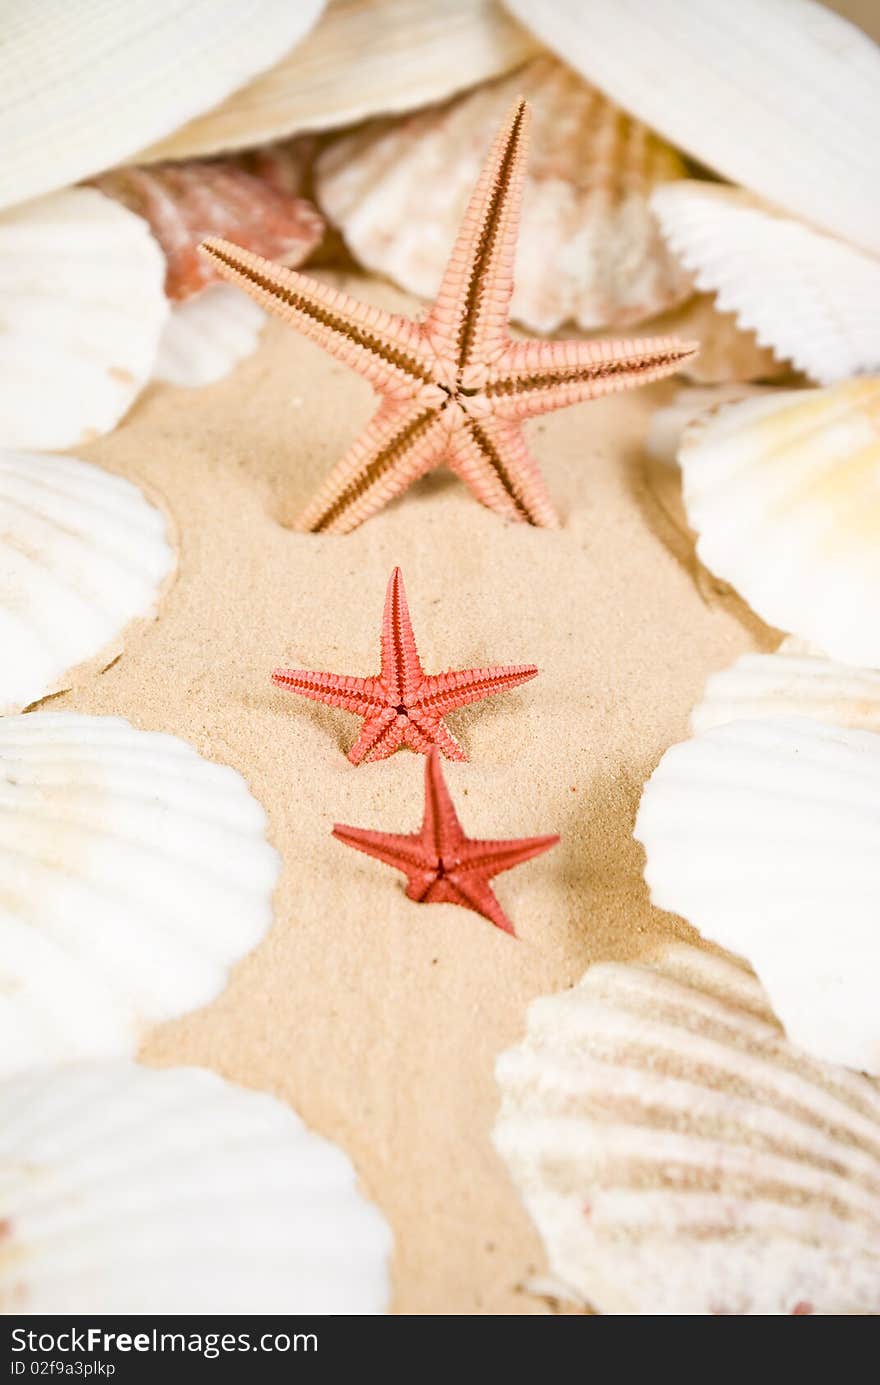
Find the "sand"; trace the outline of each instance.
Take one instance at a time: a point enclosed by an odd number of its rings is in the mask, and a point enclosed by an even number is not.
[[[169,513],[179,541],[180,570],[156,621],[131,630],[123,657],[50,705],[126,717],[137,726],[182,735],[205,756],[237,767],[268,811],[271,840],[284,858],[273,927],[261,946],[239,964],[215,1004],[146,1035],[141,1058],[152,1065],[199,1064],[291,1103],[311,1126],[344,1146],[395,1232],[394,1311],[401,1313],[546,1313],[554,1307],[522,1286],[547,1272],[541,1244],[489,1139],[497,1101],[492,1069],[497,1054],[520,1036],[530,999],[570,985],[597,959],[641,957],[668,936],[694,937],[683,923],[650,908],[631,831],[642,784],[667,746],[680,739],[707,676],[749,649],[772,647],[775,639],[697,567],[681,519],[676,474],[647,459],[640,446],[651,410],[676,388],[668,383],[563,411],[529,425],[532,442],[565,525],[559,533],[509,525],[479,506],[450,472],[435,473],[350,537],[298,536],[285,527],[369,415],[372,395],[362,382],[282,325],[272,323],[257,354],[225,381],[197,392],[154,386],[117,430],[79,453],[136,482]],[[366,675],[378,670],[378,635],[386,581],[395,563],[402,567],[425,669],[535,661],[539,679],[450,718],[471,759],[446,775],[467,832],[490,837],[560,832],[561,846],[498,880],[497,893],[518,928],[517,941],[455,906],[417,906],[404,897],[402,876],[332,840],[334,821],[399,831],[419,826],[424,761],[408,752],[356,769],[344,758],[361,724],[347,714],[300,700],[270,685],[269,672],[278,663]],[[349,278],[343,285],[371,301],[409,312],[417,305],[384,285]]]

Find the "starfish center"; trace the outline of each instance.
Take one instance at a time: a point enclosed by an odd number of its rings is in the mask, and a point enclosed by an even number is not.
[[[408,712],[406,707],[403,703],[397,704],[396,711],[397,715],[404,718],[408,718]]]

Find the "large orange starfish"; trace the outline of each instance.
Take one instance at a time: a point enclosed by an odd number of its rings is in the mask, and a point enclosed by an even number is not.
[[[465,753],[441,720],[451,711],[495,693],[504,691],[534,677],[539,672],[535,665],[498,666],[428,675],[422,670],[409,613],[400,567],[393,570],[387,589],[381,635],[381,668],[380,675],[366,678],[295,669],[276,669],[271,676],[275,683],[309,699],[350,711],[366,719],[360,734],[348,757],[352,763],[386,758],[403,745],[425,754],[436,745],[451,759],[466,760]]]
[[[482,502],[506,518],[551,527],[558,522],[542,478],[523,436],[523,420],[609,392],[652,381],[675,371],[697,346],[667,337],[625,341],[513,341],[508,332],[508,316],[524,170],[528,113],[525,101],[518,101],[495,141],[470,202],[435,304],[423,320],[415,321],[360,302],[331,287],[216,238],[202,243],[222,276],[242,286],[255,299],[368,380],[383,401],[376,413],[295,525],[302,531],[349,532],[430,469],[446,462]]]
[[[514,935],[514,929],[488,883],[495,875],[547,851],[560,840],[557,835],[505,840],[470,839],[464,834],[442,774],[439,753],[433,748],[426,764],[424,816],[420,832],[412,834],[393,834],[340,825],[333,826],[335,838],[402,871],[408,877],[407,896],[420,903],[454,903],[475,911],[506,932]]]

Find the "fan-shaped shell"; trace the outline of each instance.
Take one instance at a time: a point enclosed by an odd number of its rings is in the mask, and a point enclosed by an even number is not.
[[[834,659],[875,668],[880,664],[880,378],[854,381],[825,390],[784,392],[731,405],[707,422],[693,443],[682,448],[680,455],[688,520],[698,535],[697,553],[709,569],[733,585],[765,621],[818,645]]]
[[[154,614],[161,586],[174,567],[174,554],[167,541],[164,518],[131,483],[74,458],[0,451],[0,649],[0,713],[15,712],[65,685],[67,671],[117,646],[122,631],[133,618]]]
[[[536,42],[503,12],[496,0],[448,0],[440,7],[417,0],[332,0],[315,31],[280,62],[215,108],[143,152],[140,160],[179,159],[253,147],[304,131],[324,131],[352,124],[372,116],[408,110],[434,102],[514,68],[536,52]]]
[[[150,377],[168,308],[163,288],[164,259],[145,222],[93,189],[75,187],[0,215],[0,445],[30,449],[71,448],[115,427]]]
[[[195,387],[217,382],[232,371],[238,363],[256,350],[265,318],[264,310],[238,289],[227,285],[213,285],[195,297],[174,306],[162,335],[154,374],[157,379],[180,386]]]
[[[496,125],[517,95],[526,96],[531,106],[530,146],[517,252],[513,315],[533,329],[550,330],[571,319],[585,328],[642,321],[690,296],[691,278],[664,248],[648,204],[649,193],[660,182],[684,177],[684,164],[676,152],[553,59],[540,58],[501,82],[472,91],[443,108],[428,110],[396,124],[365,130],[331,145],[317,160],[317,193],[322,206],[342,229],[349,245],[360,261],[426,298],[435,294],[483,159],[486,130]]]
[[[696,294],[681,307],[661,315],[639,329],[655,335],[679,335],[699,342],[699,351],[682,364],[679,373],[685,378],[703,386],[762,381],[776,381],[792,374],[791,364],[777,357],[770,348],[759,344],[753,332],[740,327],[732,314],[719,311],[715,296],[710,294]]]
[[[872,732],[827,725],[807,718],[775,718],[727,723],[667,751],[645,788],[634,833],[646,850],[645,874],[654,904],[683,916],[706,937],[746,958],[754,966],[791,1041],[818,1057],[880,1074],[880,1010],[877,1005],[876,968],[878,937],[877,896],[880,885],[880,736]]]
[[[184,122],[211,107],[280,58],[311,26],[323,7],[323,0],[254,0],[245,6],[234,0],[149,0],[78,0],[74,6],[63,0],[39,0],[38,4],[7,7],[0,55],[0,89],[3,93],[0,208],[50,192],[123,161],[145,145],[173,132]]]
[[[801,716],[833,725],[866,729],[880,734],[880,671],[836,663],[817,654],[790,652],[784,647],[772,654],[746,654],[730,667],[710,676],[701,701],[691,714],[691,726],[695,734],[729,722],[744,719],[763,719],[774,716]]]
[[[719,309],[732,312],[741,326],[754,331],[758,340],[823,384],[880,368],[880,260],[793,220],[776,214],[739,189],[691,181],[657,189],[650,200],[668,243],[702,289],[716,293]]]
[[[648,965],[599,964],[589,969],[578,986],[530,1005],[526,1038],[497,1061],[503,1103],[493,1137],[542,1236],[552,1270],[567,1296],[611,1314],[740,1315],[877,1313],[880,1309],[880,1092],[868,1080],[805,1056],[784,1039],[756,979],[736,962],[677,945]]]
[[[189,744],[170,736],[137,730],[118,718],[37,712],[0,721],[0,1076],[52,1061],[133,1053],[146,1027],[204,1004],[222,990],[230,967],[260,940],[271,922],[271,896],[278,872],[278,858],[265,839],[266,816],[235,770],[203,760]]]
[[[149,1070],[124,1061],[49,1069],[0,1083],[0,1312],[19,1314],[280,1314],[299,1313],[376,1314],[385,1311],[390,1234],[380,1214],[357,1190],[353,1168],[341,1149],[307,1130],[296,1114],[269,1095],[241,1089],[199,1069]]]
[[[880,148],[874,134],[877,90],[880,86],[880,50],[861,31],[813,0],[702,0],[698,6],[686,0],[590,0],[588,15],[581,0],[554,0],[554,4],[535,4],[528,0],[505,0],[508,9],[553,51],[630,112],[710,168],[790,212],[875,253],[880,251],[880,222],[876,207],[876,188],[880,179]]]

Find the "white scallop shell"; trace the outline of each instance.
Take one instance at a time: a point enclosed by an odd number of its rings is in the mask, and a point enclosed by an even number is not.
[[[496,0],[445,0],[441,7],[422,0],[332,0],[313,33],[266,72],[213,109],[139,154],[139,162],[188,158],[253,147],[306,131],[324,131],[356,123],[372,116],[408,110],[438,101],[518,66],[538,50],[534,40],[502,11]]]
[[[74,188],[0,214],[0,445],[30,449],[71,448],[115,427],[150,377],[168,308],[164,292],[165,259],[143,220],[91,188]]]
[[[779,716],[801,716],[833,725],[863,729],[880,733],[880,671],[836,663],[817,654],[791,653],[784,646],[773,654],[748,654],[709,678],[701,701],[691,713],[691,727],[695,735],[731,721]]]
[[[655,409],[651,416],[644,446],[650,456],[669,465],[677,463],[679,450],[683,442],[694,442],[698,436],[701,423],[712,417],[715,411],[727,404],[768,393],[768,388],[743,382],[730,382],[725,384],[683,387],[676,392],[667,404]]]
[[[556,0],[550,4],[505,0],[508,9],[564,60],[623,107],[710,168],[794,214],[875,253],[880,251],[880,223],[875,194],[880,180],[880,146],[875,136],[877,91],[880,86],[880,50],[860,30],[812,0],[700,0],[662,0],[591,0],[587,12],[581,0]]]
[[[697,440],[680,451],[687,516],[698,536],[697,553],[709,569],[735,587],[763,620],[818,645],[834,660],[880,668],[880,379],[857,380],[824,390],[785,391],[727,406],[704,425]]]
[[[118,648],[120,634],[131,620],[154,614],[161,587],[173,569],[175,557],[166,537],[165,519],[131,483],[75,458],[0,451],[0,649],[0,715],[17,710],[70,684],[65,675],[77,665]]]
[[[145,145],[175,131],[185,121],[210,108],[282,56],[312,25],[323,7],[323,0],[253,0],[245,6],[237,0],[110,0],[41,0],[34,4],[5,7],[0,62],[2,160],[0,164],[0,207],[12,205],[67,185],[123,161]]]
[[[518,95],[530,100],[531,118],[525,188],[517,250],[512,316],[534,329],[547,332],[572,319],[585,328],[636,323],[685,300],[692,292],[691,279],[664,245],[647,200],[656,184],[685,177],[684,161],[671,148],[556,61],[543,56],[500,82],[471,91],[447,106],[422,112],[402,122],[365,129],[332,145],[319,157],[315,172],[318,201],[340,227],[358,260],[425,298],[435,295],[485,154],[486,132],[495,127]]]
[[[681,915],[706,937],[744,957],[754,966],[791,1041],[820,1058],[880,1074],[880,1008],[877,1004],[877,898],[880,887],[880,736],[873,732],[826,725],[806,718],[774,718],[729,722],[668,750],[644,789],[634,834],[646,850],[645,876],[655,905]]]
[[[658,316],[640,327],[640,331],[656,335],[674,335],[699,342],[699,351],[682,364],[679,375],[702,386],[761,381],[770,382],[793,375],[791,364],[777,357],[769,347],[759,345],[753,332],[740,327],[733,314],[718,311],[715,295],[698,293],[680,307]]]
[[[650,201],[668,243],[695,277],[698,288],[717,293],[718,308],[734,313],[740,325],[755,332],[757,339],[819,382],[829,383],[880,368],[880,260],[771,210],[741,190],[693,181],[685,181],[656,189]]]
[[[681,1315],[863,1314],[880,1312],[880,1091],[866,1079],[809,1058],[783,1039],[755,977],[734,962],[679,945],[667,948],[657,962],[641,965],[603,964],[591,966],[578,986],[530,1005],[526,1038],[497,1062],[503,1104],[493,1137],[544,1240],[552,1271],[566,1296],[610,1314]]]
[[[390,1233],[381,1215],[358,1191],[351,1162],[338,1147],[308,1130],[294,1112],[269,1095],[239,1088],[208,1072],[192,1068],[153,1070],[122,1061],[52,1068],[0,1083],[0,1314],[377,1314],[386,1310]]]
[[[217,382],[231,372],[237,364],[256,350],[265,318],[263,310],[240,290],[228,285],[212,285],[199,294],[173,306],[161,338],[154,374],[156,379],[180,386],[195,387]]]
[[[271,921],[271,897],[278,872],[278,857],[265,839],[266,815],[235,770],[203,760],[189,744],[168,735],[139,731],[117,718],[38,712],[0,719],[0,1076],[38,1064],[134,1053],[146,1027],[207,1003],[223,989],[230,967],[261,940]]]

